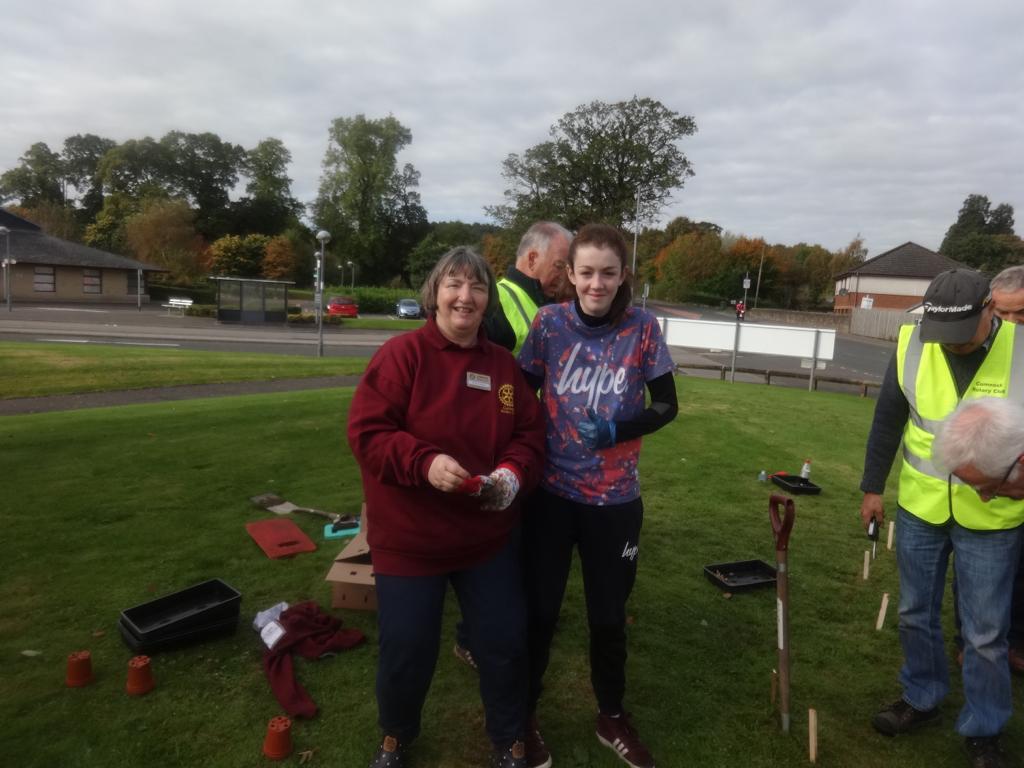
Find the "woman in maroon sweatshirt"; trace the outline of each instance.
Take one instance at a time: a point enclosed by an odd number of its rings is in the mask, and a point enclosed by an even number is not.
[[[487,340],[480,326],[487,310],[498,307],[494,276],[486,262],[469,248],[455,248],[442,257],[423,286],[423,304],[430,316],[422,328],[387,341],[375,355],[357,387],[349,415],[348,440],[361,469],[366,503],[367,529],[376,578],[380,651],[376,687],[382,740],[371,767],[403,767],[406,747],[420,732],[420,715],[439,652],[444,595],[451,582],[471,632],[488,732],[494,747],[491,765],[505,768],[525,766],[522,740],[526,701],[525,610],[520,572],[518,492],[532,488],[538,480],[544,453],[544,422],[535,394],[528,388],[511,353]]]

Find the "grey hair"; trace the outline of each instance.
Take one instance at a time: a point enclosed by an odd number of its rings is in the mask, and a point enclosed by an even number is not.
[[[437,312],[437,298],[440,282],[450,275],[466,275],[485,284],[488,290],[488,299],[485,315],[490,314],[498,304],[497,290],[493,272],[487,261],[468,246],[457,246],[443,254],[426,279],[421,290],[421,302],[425,311],[431,315]]]
[[[524,234],[521,239],[516,252],[517,265],[532,249],[540,253],[546,253],[552,239],[560,236],[564,237],[567,243],[571,241],[573,237],[572,233],[562,225],[549,221],[541,221],[532,225]]]
[[[952,472],[969,464],[987,478],[999,478],[1024,451],[1024,407],[1005,398],[987,397],[963,401],[946,420],[933,444],[933,459],[940,471]],[[1013,473],[1019,471],[1019,464]]]
[[[1000,272],[990,283],[990,291],[1014,292],[1024,290],[1024,266],[1018,265],[1009,267]]]

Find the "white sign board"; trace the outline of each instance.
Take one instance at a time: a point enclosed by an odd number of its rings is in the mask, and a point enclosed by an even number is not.
[[[821,329],[755,324],[673,318],[664,318],[662,322],[667,345],[700,349],[733,350],[735,340],[737,352],[774,355],[828,361],[834,359],[836,331],[832,329]],[[737,324],[739,328],[737,341]]]

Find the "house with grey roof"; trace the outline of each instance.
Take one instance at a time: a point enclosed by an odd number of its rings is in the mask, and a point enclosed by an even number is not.
[[[142,300],[149,301],[146,292],[146,276],[164,269],[94,248],[46,235],[39,226],[6,210],[0,209],[0,258],[12,262],[0,275],[3,286],[0,296],[7,296],[9,278],[12,301],[16,303],[26,301],[34,302],[133,303],[137,301],[141,286]]]
[[[921,303],[926,289],[932,279],[940,273],[955,268],[966,268],[963,264],[910,241],[868,260],[854,268],[835,277],[834,311],[839,314],[850,314],[854,308],[900,310],[907,310]]]

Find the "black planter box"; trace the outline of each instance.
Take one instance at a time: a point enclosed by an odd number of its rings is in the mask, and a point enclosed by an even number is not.
[[[822,489],[808,479],[795,475],[780,475],[776,474],[771,476],[772,482],[789,492],[793,494],[815,495],[820,494]]]
[[[776,584],[776,572],[773,567],[761,560],[748,560],[708,565],[704,566],[704,573],[710,582],[726,592],[740,592]]]
[[[221,579],[212,579],[122,611],[119,623],[123,636],[126,631],[141,644],[151,645],[172,639],[180,640],[191,632],[201,634],[212,630],[222,631],[229,623],[236,625],[240,614],[241,594]]]
[[[125,644],[133,651],[139,653],[152,654],[164,651],[174,650],[195,643],[231,635],[237,630],[239,616],[206,625],[184,630],[176,633],[164,634],[159,639],[137,637],[125,623],[123,619],[118,621],[118,628]]]

